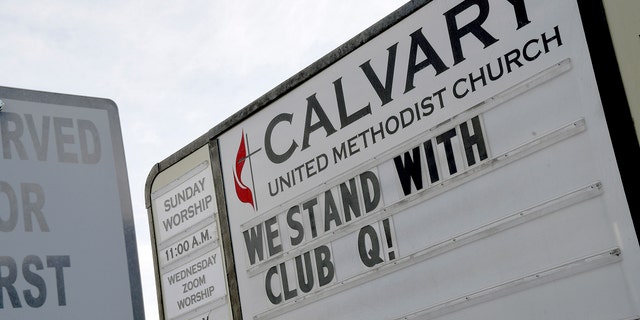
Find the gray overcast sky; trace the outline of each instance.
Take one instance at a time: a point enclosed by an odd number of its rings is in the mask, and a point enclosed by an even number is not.
[[[149,231],[144,200],[144,184],[152,166],[175,152],[266,92],[404,4],[406,0],[245,1],[194,0],[186,1],[86,1],[68,0],[62,1],[0,0],[0,86],[46,91],[111,99],[118,105],[126,154],[139,253],[147,319],[158,319]]]

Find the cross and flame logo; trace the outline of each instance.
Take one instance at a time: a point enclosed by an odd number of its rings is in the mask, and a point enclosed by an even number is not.
[[[257,204],[254,195],[254,190],[246,184],[243,180],[242,173],[247,163],[249,164],[249,168],[253,186],[253,174],[250,157],[253,154],[249,153],[247,139],[243,129],[238,151],[236,155],[235,167],[233,170],[235,189],[237,197],[241,202],[251,204],[254,210],[257,210]],[[259,149],[253,153],[260,151]]]

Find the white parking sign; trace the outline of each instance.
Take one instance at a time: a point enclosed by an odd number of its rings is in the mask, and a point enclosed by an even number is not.
[[[0,255],[0,319],[144,319],[137,253],[128,183],[117,106],[109,100],[0,87],[0,97],[5,105],[0,115],[0,241],[2,248]]]

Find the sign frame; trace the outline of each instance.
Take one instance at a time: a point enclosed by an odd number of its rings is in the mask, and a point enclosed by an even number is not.
[[[627,203],[631,212],[639,211],[640,205],[637,199],[639,191],[631,176],[635,169],[634,163],[640,154],[640,149],[634,127],[626,94],[618,66],[602,1],[588,4],[577,1],[591,60],[599,63],[593,63],[596,83],[600,92],[600,98],[608,127]],[[218,138],[226,132],[317,75],[327,68],[406,18],[416,11],[432,2],[431,0],[409,2],[378,22],[262,96],[185,147],[156,165],[151,171],[148,181],[152,181],[154,175],[175,163],[194,150],[209,143],[212,159],[220,159],[219,144]],[[235,286],[229,290],[232,300],[234,319],[242,319],[240,302],[232,252],[226,200],[223,191],[216,190],[218,197],[222,237],[228,272],[228,282]],[[223,185],[221,163],[213,162],[214,178],[219,186]],[[636,237],[640,232],[640,221],[632,216]]]

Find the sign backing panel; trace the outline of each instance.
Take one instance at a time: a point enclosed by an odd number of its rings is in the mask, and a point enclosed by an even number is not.
[[[459,317],[467,311],[482,319],[540,319],[554,314],[560,317],[626,318],[638,314],[640,280],[634,272],[640,262],[640,250],[618,170],[592,65],[577,2],[573,1],[433,1],[220,135],[219,150],[243,317],[254,319],[297,319],[311,315],[335,319]],[[560,301],[554,292],[579,292],[572,301]],[[523,307],[532,309],[523,316]]]

